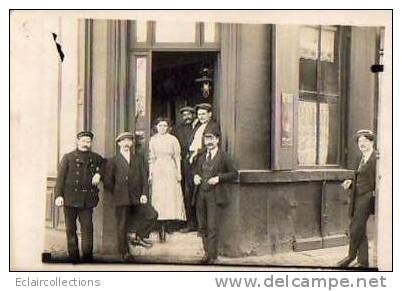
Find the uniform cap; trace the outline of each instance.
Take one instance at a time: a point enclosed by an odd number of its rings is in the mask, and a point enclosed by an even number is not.
[[[76,134],[77,138],[78,139],[82,137],[87,136],[91,138],[91,140],[93,139],[94,135],[91,131],[82,131]]]

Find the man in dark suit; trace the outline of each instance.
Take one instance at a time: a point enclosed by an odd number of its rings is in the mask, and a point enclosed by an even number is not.
[[[338,263],[338,267],[347,267],[357,257],[357,267],[365,268],[369,267],[367,230],[367,221],[370,215],[374,213],[374,193],[376,185],[376,154],[374,148],[374,133],[370,130],[359,130],[355,135],[358,146],[362,154],[360,158],[356,163],[355,170],[355,176],[354,181],[350,180],[345,180],[342,185],[344,189],[349,189],[353,183],[350,211],[351,220],[350,225],[350,239],[348,256]]]
[[[187,156],[189,152],[190,139],[193,133],[193,131],[198,121],[195,117],[195,109],[189,106],[184,106],[180,110],[182,121],[175,129],[175,134],[179,141],[181,147],[182,177],[182,184],[184,195],[184,199],[186,211],[187,222],[185,228],[181,229],[181,232],[185,233],[196,230],[196,214],[195,207],[191,205],[192,198],[194,186],[193,183],[193,177],[190,164]]]
[[[77,226],[76,220],[79,219],[81,227],[81,233],[82,237],[81,242],[83,256],[81,257],[85,261],[93,259],[93,224],[92,220],[93,208],[96,207],[99,200],[98,195],[99,190],[97,186],[103,175],[103,158],[99,155],[91,151],[93,133],[88,131],[82,131],[77,134],[77,149],[64,155],[62,159],[59,167],[55,190],[55,205],[59,207],[64,206],[65,223],[66,229],[68,252],[70,258],[76,263],[80,258],[78,245]]]
[[[201,263],[215,264],[218,253],[218,244],[217,213],[220,207],[225,206],[228,202],[227,192],[225,188],[225,184],[236,179],[237,173],[229,159],[223,151],[218,147],[220,134],[215,128],[204,132],[204,142],[207,150],[201,155],[197,161],[194,173],[194,183],[198,189],[196,200],[198,226],[199,234],[202,238],[205,255]]]
[[[112,193],[115,206],[115,212],[117,227],[118,250],[124,260],[128,260],[132,258],[129,252],[128,242],[145,247],[152,247],[152,243],[146,239],[156,222],[158,215],[148,201],[148,193],[146,169],[144,165],[144,158],[137,153],[132,149],[134,145],[134,135],[129,132],[122,132],[116,139],[120,149],[116,156],[108,160],[106,167],[105,178],[105,188]],[[137,226],[134,231],[134,221]]]

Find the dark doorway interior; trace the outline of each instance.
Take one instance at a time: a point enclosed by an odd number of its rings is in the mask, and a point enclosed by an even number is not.
[[[213,52],[159,52],[153,53],[152,64],[152,97],[151,118],[152,122],[158,117],[162,116],[170,118],[175,123],[179,122],[179,109],[184,106],[192,106],[204,102],[213,103],[213,89],[210,96],[206,98],[202,96],[201,87],[201,83],[197,83],[195,80],[201,77],[201,69],[205,67],[212,68],[210,78],[214,80],[215,68],[217,57],[217,53]]]

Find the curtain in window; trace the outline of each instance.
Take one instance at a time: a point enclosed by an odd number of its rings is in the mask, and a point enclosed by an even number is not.
[[[316,102],[304,101],[299,101],[298,112],[298,122],[299,126],[298,131],[298,163],[301,165],[314,165],[316,162],[317,131],[316,121],[317,107]]]

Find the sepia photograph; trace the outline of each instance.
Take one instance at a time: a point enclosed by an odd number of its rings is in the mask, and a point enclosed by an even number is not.
[[[378,270],[381,258],[379,216],[388,211],[382,223],[392,224],[392,192],[381,190],[392,188],[392,151],[380,151],[390,145],[391,129],[380,123],[392,113],[383,104],[392,102],[391,90],[384,90],[383,74],[392,75],[391,67],[384,66],[384,56],[392,56],[392,47],[385,46],[386,24],[361,25],[334,21],[314,23],[305,18],[287,23],[283,21],[230,21],[218,17],[225,12],[215,12],[215,20],[171,17],[172,11],[159,12],[160,17],[127,11],[117,17],[117,11],[103,11],[102,16],[68,11],[15,11],[11,14],[11,86],[18,86],[17,76],[30,66],[34,66],[45,89],[38,86],[39,101],[30,100],[40,123],[41,146],[31,161],[39,160],[36,180],[40,183],[34,194],[40,215],[36,223],[42,230],[36,234],[43,247],[33,254],[39,266],[62,268],[84,266],[87,271],[105,265],[119,265],[129,269],[137,264],[182,266],[227,267],[258,267],[343,270]],[[16,108],[30,98],[11,89],[11,132],[19,131],[22,113]],[[39,35],[34,29],[40,29],[39,47],[34,52],[44,52],[34,65],[19,58]],[[11,141],[11,181],[20,184],[14,179],[23,168],[13,154],[18,152],[17,137],[23,134],[20,130]],[[11,189],[11,210],[17,201],[19,185]],[[11,225],[11,231],[28,223],[19,217]],[[388,240],[382,248],[392,249],[392,241]],[[40,12],[43,16],[40,21],[34,16]],[[11,220],[19,214],[11,211]],[[393,13],[382,12],[391,19]],[[323,16],[325,11],[312,11]]]

